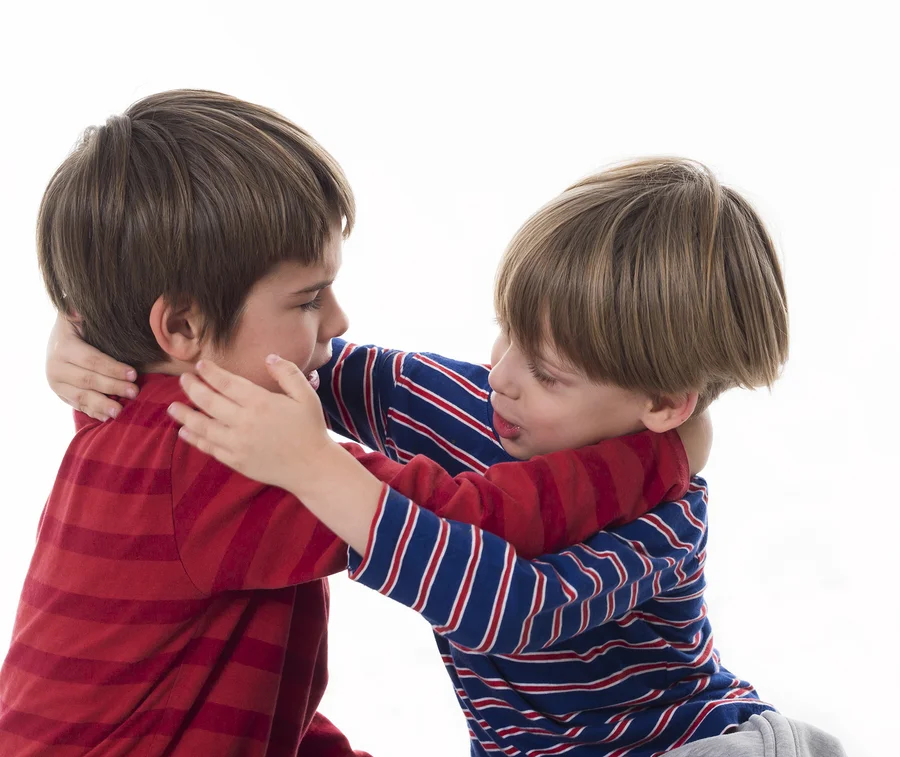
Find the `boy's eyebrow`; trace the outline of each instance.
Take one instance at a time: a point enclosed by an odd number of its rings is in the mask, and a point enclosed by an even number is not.
[[[293,292],[288,296],[292,296],[311,293],[326,288],[334,283],[334,278],[318,282],[308,287]]]

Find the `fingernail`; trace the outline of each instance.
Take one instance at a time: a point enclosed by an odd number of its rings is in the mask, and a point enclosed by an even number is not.
[[[167,412],[171,415],[174,415],[174,411],[175,403],[171,403],[167,408]]]
[[[126,374],[126,378],[131,381],[132,381],[136,380],[137,376],[137,374],[135,370],[129,370]]]
[[[109,416],[100,416],[98,420],[99,420],[103,423],[104,423],[109,420],[110,420]]]
[[[201,360],[197,362],[195,367],[198,371],[202,370],[205,366],[203,361]]]
[[[280,358],[277,354],[271,354],[267,356],[266,361],[267,364],[273,365],[279,362]]]
[[[188,431],[185,427],[181,427],[178,432],[178,436],[183,439],[187,440],[189,435]]]
[[[136,397],[138,393],[137,389],[134,387],[128,387],[126,390],[126,396],[132,399],[136,398]]]
[[[114,418],[118,417],[119,413],[120,412],[118,408],[111,408],[107,411],[109,418]]]

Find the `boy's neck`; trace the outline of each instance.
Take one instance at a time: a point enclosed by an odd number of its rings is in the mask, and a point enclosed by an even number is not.
[[[151,373],[175,376],[179,376],[185,373],[195,371],[194,367],[195,363],[174,359],[165,360],[144,366],[139,371],[140,374],[147,374]]]

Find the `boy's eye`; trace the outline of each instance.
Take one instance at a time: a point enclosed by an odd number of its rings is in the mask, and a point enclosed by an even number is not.
[[[306,303],[299,305],[299,308],[304,311],[308,311],[320,309],[322,305],[322,293],[323,292],[319,291],[314,299]]]
[[[553,377],[541,370],[536,364],[529,362],[528,367],[532,375],[538,382],[547,386],[551,386],[557,383],[557,380]]]

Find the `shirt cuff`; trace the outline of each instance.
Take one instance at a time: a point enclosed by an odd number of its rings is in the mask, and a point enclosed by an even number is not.
[[[365,554],[361,555],[352,548],[348,548],[348,574],[351,579],[366,584],[366,575],[373,572],[382,573],[387,562],[391,568],[396,555],[399,560],[400,555],[395,554],[397,544],[409,537],[410,524],[418,507],[409,499],[385,484],[370,530]]]

